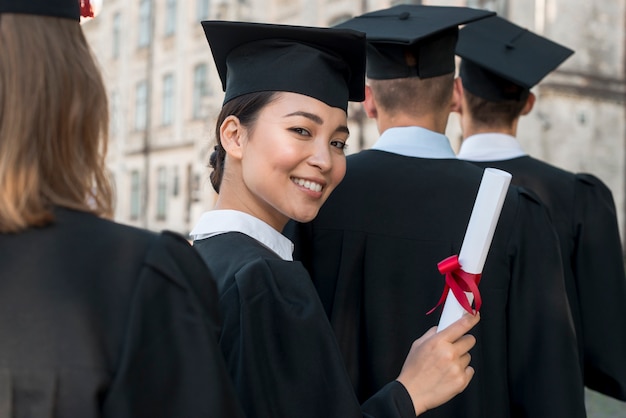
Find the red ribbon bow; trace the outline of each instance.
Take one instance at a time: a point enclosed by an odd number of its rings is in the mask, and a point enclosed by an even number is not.
[[[474,296],[475,309],[478,313],[482,304],[482,300],[478,289],[478,285],[482,274],[473,274],[463,271],[459,262],[456,254],[445,259],[438,263],[438,268],[441,274],[445,274],[445,281],[446,281],[442,295],[436,306],[430,310],[427,314],[431,313],[444,303],[446,299],[449,290],[451,290],[459,303],[468,313],[475,314],[465,292],[471,292]]]
[[[85,18],[89,17],[93,18],[94,17],[94,13],[93,8],[90,2],[90,0],[80,0],[80,13],[81,17],[85,17]]]

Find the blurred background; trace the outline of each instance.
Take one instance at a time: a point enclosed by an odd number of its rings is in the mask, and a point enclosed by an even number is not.
[[[518,137],[527,151],[534,156],[571,171],[593,173],[604,181],[613,191],[623,242],[626,224],[626,0],[447,0],[425,1],[336,0],[100,0],[94,2],[98,13],[94,19],[83,22],[83,27],[103,70],[110,101],[110,125],[109,164],[116,190],[116,221],[154,230],[170,229],[186,235],[202,212],[211,208],[216,197],[208,180],[208,157],[214,146],[214,123],[223,99],[222,88],[200,24],[201,20],[222,19],[319,26],[329,26],[359,14],[401,3],[472,7],[490,9],[515,23],[575,50],[575,54],[533,89],[539,100],[531,114],[521,119]],[[376,127],[363,113],[359,104],[351,104],[349,111],[350,129],[349,153],[368,148],[377,138]],[[588,390],[587,400],[589,418],[626,417],[626,405]],[[446,131],[456,149],[461,142],[457,115],[452,114]]]

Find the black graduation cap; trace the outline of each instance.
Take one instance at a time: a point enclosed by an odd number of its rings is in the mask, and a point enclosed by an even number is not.
[[[473,94],[491,101],[519,100],[519,95],[529,90],[575,52],[574,51],[517,25],[500,17],[492,17],[467,25],[460,32],[456,52],[462,59],[460,73],[464,87]]]
[[[368,43],[367,60],[367,76],[372,79],[387,79],[411,77],[427,78],[455,72],[454,50],[458,34],[458,25],[481,19],[496,14],[491,11],[461,7],[413,5],[398,5],[390,8],[364,14],[342,23],[334,27],[352,29],[366,33]]]
[[[346,110],[348,101],[364,101],[366,47],[365,34],[348,30],[245,22],[203,21],[202,24],[213,55],[225,94],[224,103],[243,94],[264,91],[285,91],[303,94],[317,99],[331,106]]]
[[[0,0],[0,13],[7,13],[26,14],[66,18],[79,20],[81,15],[81,0]]]

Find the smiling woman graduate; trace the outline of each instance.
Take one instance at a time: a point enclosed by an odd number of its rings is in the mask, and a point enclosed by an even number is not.
[[[216,131],[217,145],[211,158],[213,187],[220,193],[214,210],[204,213],[192,232],[195,247],[205,260],[217,282],[223,326],[220,341],[232,379],[248,417],[353,417],[358,416],[411,417],[448,400],[466,387],[473,374],[468,352],[476,340],[466,333],[479,319],[470,315],[436,336],[432,330],[406,350],[410,353],[399,376],[361,406],[356,399],[332,330],[309,276],[301,263],[292,261],[292,243],[280,233],[288,220],[311,221],[345,174],[345,146],[349,135],[346,111],[349,100],[361,101],[364,97],[365,38],[355,31],[254,23],[205,21],[203,25],[225,90],[224,105],[217,121]]]

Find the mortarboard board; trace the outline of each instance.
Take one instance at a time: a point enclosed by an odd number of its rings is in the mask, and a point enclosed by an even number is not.
[[[499,17],[492,17],[466,26],[460,32],[456,52],[462,59],[460,73],[464,87],[473,94],[491,101],[518,100],[520,92],[526,92],[573,54],[572,50]]]
[[[360,15],[334,27],[352,29],[366,33],[368,43],[367,58],[367,77],[374,79],[387,79],[411,77],[427,78],[455,72],[454,51],[458,33],[458,25],[484,18],[496,14],[491,11],[461,7],[410,5],[399,5],[390,8]]]
[[[331,106],[346,110],[348,101],[362,101],[364,97],[366,49],[365,35],[356,31],[297,26],[242,22],[212,21],[203,21],[202,25],[213,55],[225,94],[224,103],[243,94],[264,91],[285,91],[303,94],[317,99]]]
[[[93,11],[88,0],[0,0],[0,13],[7,13],[26,14],[66,18],[76,20],[80,20],[81,15],[85,17],[89,16],[93,17]]]

